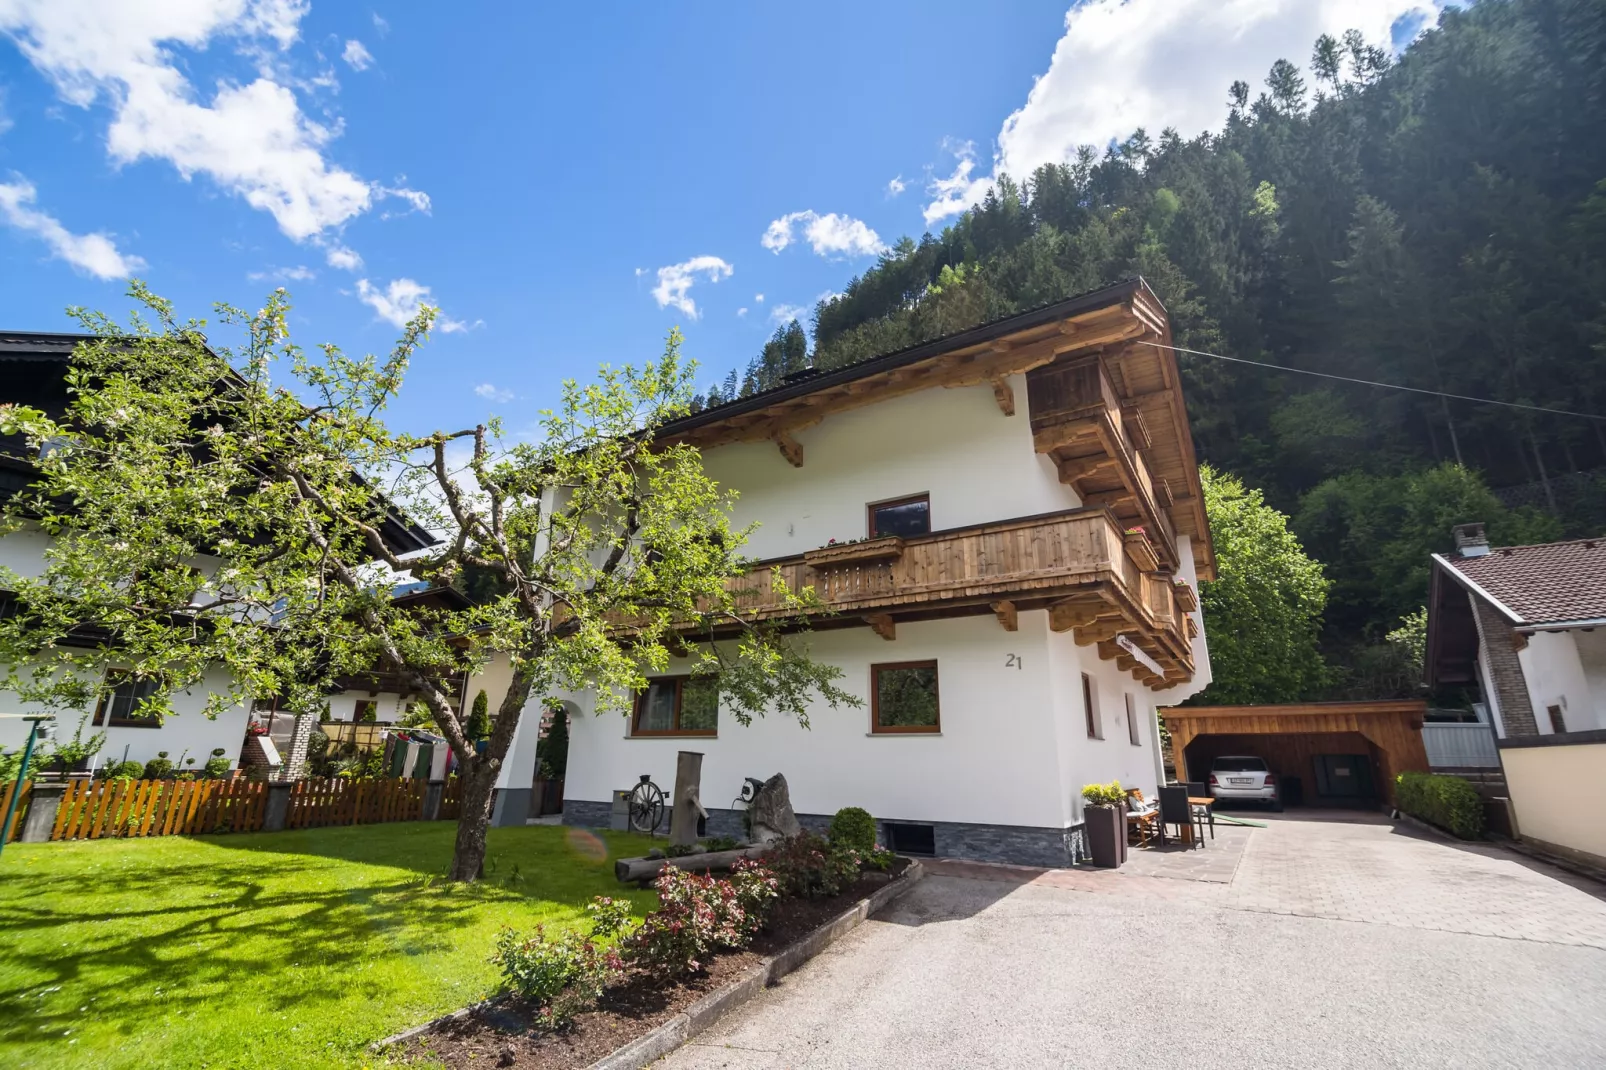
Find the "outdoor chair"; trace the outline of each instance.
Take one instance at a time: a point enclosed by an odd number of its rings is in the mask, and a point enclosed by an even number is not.
[[[1160,810],[1146,801],[1140,789],[1130,789],[1127,793],[1128,811],[1126,816],[1129,832],[1135,829],[1138,835],[1140,846],[1148,846],[1150,835],[1157,836],[1163,845],[1165,841],[1164,829],[1160,819]]]
[[[1203,817],[1200,811],[1203,807],[1196,807],[1189,803],[1189,788],[1181,785],[1161,786],[1158,792],[1161,825],[1177,825],[1179,839],[1183,828],[1189,825],[1194,826],[1195,832],[1194,840],[1199,846],[1203,847]]]
[[[1214,806],[1194,806],[1196,818],[1207,824],[1210,832],[1210,838],[1214,840]],[[1209,797],[1208,785],[1203,782],[1186,782],[1184,786],[1186,786],[1190,797],[1202,798]]]

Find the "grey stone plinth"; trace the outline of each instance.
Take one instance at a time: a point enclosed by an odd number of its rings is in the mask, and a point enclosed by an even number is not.
[[[54,827],[60,803],[67,786],[65,782],[49,783],[34,781],[29,794],[27,812],[21,827],[20,842],[31,843],[47,842]]]
[[[290,782],[276,781],[267,785],[267,797],[263,827],[264,831],[281,831],[286,827],[291,794],[294,785]]]
[[[530,813],[532,797],[532,788],[503,788],[497,790],[491,824],[495,827],[523,827]]]

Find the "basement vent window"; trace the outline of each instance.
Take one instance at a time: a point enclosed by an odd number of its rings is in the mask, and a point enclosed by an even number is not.
[[[884,822],[883,826],[888,847],[892,852],[899,854],[931,857],[935,855],[935,833],[934,826],[926,824],[891,822]]]

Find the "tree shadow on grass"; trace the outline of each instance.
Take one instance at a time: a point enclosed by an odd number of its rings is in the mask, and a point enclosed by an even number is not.
[[[0,904],[0,1046],[64,1037],[91,1016],[129,1038],[174,1015],[203,1015],[246,998],[255,1011],[306,1020],[316,1007],[357,996],[384,1007],[394,970],[411,971],[406,961],[467,946],[488,955],[499,922],[577,917],[595,894],[616,894],[605,846],[585,844],[581,853],[561,836],[493,836],[486,880],[476,885],[452,885],[441,878],[450,856],[453,826],[445,823],[343,828],[167,840],[43,847],[31,865],[6,874]],[[378,1019],[376,1029],[398,1024]]]

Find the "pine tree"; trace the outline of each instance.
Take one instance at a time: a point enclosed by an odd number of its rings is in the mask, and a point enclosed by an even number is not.
[[[469,739],[476,740],[486,739],[491,735],[492,725],[489,713],[488,697],[486,691],[480,690],[473,701],[471,713],[465,728],[465,734]]]

